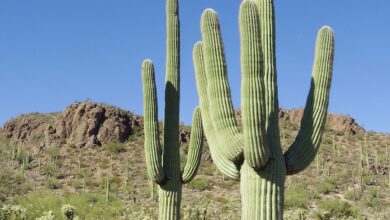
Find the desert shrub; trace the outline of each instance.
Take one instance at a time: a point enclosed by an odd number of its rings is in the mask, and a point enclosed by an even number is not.
[[[21,194],[25,193],[29,190],[31,189],[27,186],[29,186],[29,182],[19,173],[14,173],[16,172],[6,169],[1,172],[0,173],[0,202],[5,200],[9,195],[14,194]]]
[[[319,208],[327,213],[327,215],[336,219],[341,219],[346,217],[350,217],[357,218],[359,215],[359,211],[355,208],[352,207],[349,203],[338,200],[332,200],[326,199],[328,200],[323,200],[319,202]]]
[[[55,166],[51,165],[47,164],[49,165],[46,165],[42,166],[41,171],[43,176],[44,175],[54,177],[56,177],[60,175],[57,168]]]
[[[48,178],[46,184],[47,184],[47,188],[52,189],[57,189],[62,187],[62,186],[56,179],[52,178]]]
[[[202,178],[198,178],[193,180],[188,184],[188,188],[196,190],[205,191],[203,190],[208,190],[212,188],[209,181],[206,179]]]
[[[322,140],[322,144],[326,145],[330,145],[333,144],[333,140],[332,137],[331,137],[324,135]]]
[[[83,180],[81,179],[76,179],[72,181],[72,186],[73,186],[75,190],[82,189],[83,187]]]
[[[229,202],[230,201],[226,198],[222,196],[219,196],[215,198],[216,201],[222,204],[228,204]]]
[[[324,181],[326,182],[320,183],[316,186],[316,191],[321,194],[329,194],[333,189],[334,191],[334,186],[333,184],[328,182],[329,181]]]
[[[181,214],[183,219],[184,220],[202,220],[209,219],[208,212],[210,211],[205,208],[189,207],[185,207],[187,208],[183,208],[183,213]]]
[[[103,169],[107,169],[110,165],[110,163],[109,159],[104,157],[104,159],[103,157],[100,161],[99,159],[99,168]]]
[[[59,147],[50,147],[52,148],[48,148],[46,151],[46,152],[49,156],[54,158],[55,157],[59,155],[59,151],[60,151]]]
[[[304,185],[300,184],[293,188],[286,190],[285,197],[285,207],[288,209],[298,208],[302,208],[306,209],[308,204],[309,204],[310,195],[308,190]]]
[[[380,197],[381,197],[380,192],[378,189],[374,188],[369,188],[368,191],[367,196],[365,196],[365,200],[364,202],[365,206],[366,206],[374,208],[381,209],[383,206],[383,202]]]
[[[219,183],[220,187],[226,189],[230,189],[234,186],[238,184],[237,181],[233,181],[233,180],[228,179]]]
[[[344,198],[349,200],[356,201],[360,200],[362,196],[362,194],[359,190],[355,189],[351,189],[353,190],[350,190],[346,192],[345,191]]]
[[[125,147],[123,143],[117,142],[112,142],[114,143],[106,144],[104,147],[105,150],[111,153],[116,154],[120,153],[121,152],[125,151]]]
[[[209,176],[213,176],[215,172],[216,171],[214,167],[209,165],[207,166],[202,165],[199,170],[198,173]]]
[[[283,215],[284,217],[284,219],[293,220],[306,220],[307,218],[307,210],[299,208],[298,209],[290,210],[285,211]]]
[[[29,215],[29,219],[33,219],[41,217],[44,212],[51,210],[53,215],[58,216],[62,216],[61,207],[65,204],[71,204],[76,208],[80,219],[119,219],[123,206],[122,202],[116,198],[110,198],[109,204],[106,204],[104,193],[99,194],[89,193],[75,193],[62,196],[58,196],[48,190],[44,190],[42,191],[32,192],[24,196],[17,197],[14,202],[26,208]]]

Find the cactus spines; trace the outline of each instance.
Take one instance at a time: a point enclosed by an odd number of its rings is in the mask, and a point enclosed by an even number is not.
[[[201,23],[202,41],[195,44],[193,54],[198,92],[202,114],[203,127],[209,144],[212,157],[216,165],[224,175],[241,181],[242,219],[283,219],[283,210],[284,184],[286,175],[298,173],[307,167],[315,157],[320,145],[326,119],[333,64],[334,43],[333,32],[329,27],[322,27],[318,34],[311,84],[301,124],[301,128],[294,142],[284,154],[281,147],[280,134],[278,123],[278,103],[276,78],[274,8],[272,0],[258,0],[252,1],[244,0],[240,8],[241,64],[242,73],[241,102],[243,126],[243,133],[239,132],[234,115],[227,75],[223,43],[217,14],[212,9],[208,9],[202,14]]]
[[[163,144],[160,146],[157,110],[157,99],[153,64],[151,60],[145,60],[142,66],[143,94],[144,98],[144,111],[145,151],[148,173],[150,179],[159,185],[159,219],[180,219],[180,208],[182,184],[190,181],[195,175],[200,162],[203,136],[201,113],[199,108],[195,109],[193,120],[194,125],[191,134],[190,146],[187,163],[182,173],[180,168],[179,135],[179,111],[180,89],[180,52],[178,0],[166,0],[167,30],[167,39],[165,97],[164,125]]]

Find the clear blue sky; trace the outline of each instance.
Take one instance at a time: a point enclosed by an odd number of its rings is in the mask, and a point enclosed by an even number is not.
[[[165,0],[118,0],[112,1],[104,0],[69,0],[63,1],[41,0],[28,1],[0,0],[0,124],[21,113],[61,111],[72,102],[89,98],[98,102],[105,102],[142,114],[141,62],[148,57],[154,60],[156,68],[160,116],[162,116],[165,66]],[[276,1],[278,82],[280,106],[288,108],[298,108],[304,106],[309,86],[316,32],[323,25],[329,25],[334,29],[336,37],[336,54],[329,112],[351,115],[367,129],[385,132],[390,132],[390,27],[390,0],[363,1],[341,0],[324,0],[318,1],[296,0],[294,1]],[[190,124],[192,111],[198,102],[195,86],[191,53],[193,44],[200,39],[199,23],[201,13],[205,8],[212,7],[219,13],[221,22],[228,63],[229,76],[235,108],[240,104],[240,80],[238,14],[239,1],[194,0],[180,0],[181,29],[181,120]]]

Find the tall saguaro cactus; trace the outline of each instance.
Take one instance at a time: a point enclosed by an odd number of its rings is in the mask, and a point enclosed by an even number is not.
[[[239,131],[233,109],[227,75],[227,71],[219,21],[216,12],[209,8],[202,14],[201,23],[202,41],[195,44],[193,53],[197,84],[204,130],[209,143],[212,157],[217,167],[227,176],[241,181],[242,219],[254,220],[259,219],[269,220],[283,218],[283,205],[285,176],[297,173],[306,168],[315,157],[319,147],[326,119],[333,64],[334,44],[333,31],[328,27],[321,28],[318,35],[310,90],[306,104],[300,130],[294,142],[287,151],[283,153],[280,140],[280,132],[278,122],[278,114],[279,106],[278,101],[275,54],[275,32],[273,0],[244,0],[240,7],[241,62],[242,78],[241,101],[243,132]]]
[[[193,125],[190,140],[187,163],[182,173],[180,167],[179,134],[179,107],[180,91],[179,32],[178,0],[167,0],[166,4],[167,20],[167,48],[165,96],[164,135],[162,147],[160,144],[159,135],[159,127],[157,113],[157,98],[153,63],[149,60],[145,60],[142,67],[143,92],[144,96],[144,110],[145,152],[149,178],[159,185],[159,219],[165,220],[166,219],[172,220],[180,218],[180,208],[182,184],[190,181],[196,174],[200,161],[202,150],[202,144],[203,134],[200,108],[196,108],[193,115]]]

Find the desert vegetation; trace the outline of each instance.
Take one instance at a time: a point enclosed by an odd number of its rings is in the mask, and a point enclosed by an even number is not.
[[[120,145],[120,153],[113,153],[107,145],[86,148],[68,144],[42,150],[30,143],[20,144],[2,133],[0,149],[0,183],[2,215],[6,213],[26,213],[27,219],[39,218],[50,212],[58,219],[62,219],[62,205],[70,205],[76,208],[79,219],[157,219],[158,207],[156,186],[150,183],[144,156],[144,134],[142,129],[134,128],[134,133],[124,142],[113,142],[114,145]],[[316,158],[303,172],[286,178],[284,216],[288,219],[388,219],[390,207],[389,147],[390,135],[368,131],[359,127],[359,132],[354,134],[344,128],[343,121],[350,119],[346,116],[337,116],[338,120],[327,124]],[[241,203],[239,182],[230,179],[219,171],[213,163],[210,157],[208,142],[206,141],[202,153],[202,160],[196,177],[182,189],[182,207],[181,214],[184,219],[240,219]],[[284,152],[292,143],[299,130],[299,124],[290,120],[295,113],[299,115],[302,111],[294,110],[288,116],[280,117],[279,122],[282,136],[281,142]],[[191,128],[181,125],[179,129],[184,136],[179,148],[182,161],[182,170],[186,161],[189,143],[185,143]],[[12,158],[13,150],[18,148],[32,153],[28,168],[23,169],[23,162]],[[56,164],[50,161],[54,151],[58,155]],[[236,112],[240,130],[240,113]],[[106,186],[108,172],[109,187]],[[142,128],[142,117],[139,124]]]

